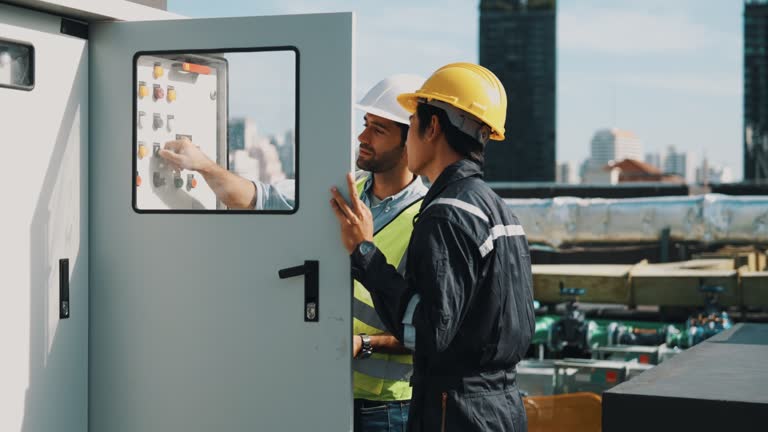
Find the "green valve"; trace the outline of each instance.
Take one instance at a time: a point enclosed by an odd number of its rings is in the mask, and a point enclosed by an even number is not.
[[[543,316],[536,319],[535,333],[533,337],[532,344],[544,344],[548,342],[549,334],[550,329],[552,325],[560,319],[560,317],[555,315],[548,316]]]

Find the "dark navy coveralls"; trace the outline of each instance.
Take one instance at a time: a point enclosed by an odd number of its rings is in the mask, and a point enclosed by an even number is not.
[[[413,396],[408,431],[524,431],[527,427],[525,412],[515,379],[515,367],[527,351],[535,326],[530,258],[527,240],[517,218],[483,180],[480,165],[468,160],[463,160],[447,167],[433,184],[424,200],[416,220],[407,253],[405,277],[389,264],[379,249],[359,246],[352,254],[353,275],[371,292],[376,310],[389,331],[407,346],[414,348]]]

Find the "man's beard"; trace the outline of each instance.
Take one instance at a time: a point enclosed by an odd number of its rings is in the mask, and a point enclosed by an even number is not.
[[[369,159],[361,159],[358,155],[357,164],[358,168],[362,169],[362,170],[374,173],[388,171],[395,167],[400,161],[405,150],[405,146],[398,146],[397,148],[381,154],[374,153],[372,149],[366,146],[366,150],[371,153],[372,157]]]

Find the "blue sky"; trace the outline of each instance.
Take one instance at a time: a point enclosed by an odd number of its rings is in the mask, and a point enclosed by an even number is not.
[[[596,129],[613,126],[634,131],[644,143],[645,151],[660,151],[669,146],[707,156],[710,162],[731,166],[737,179],[742,178],[742,0],[560,0],[558,6],[557,159],[581,161],[589,155],[589,142]],[[240,16],[355,11],[357,15],[357,77],[356,94],[360,96],[381,78],[396,73],[415,73],[425,76],[449,61],[478,61],[478,0],[424,0],[420,2],[390,0],[385,2],[333,0],[217,0],[168,0],[169,11],[192,17]]]

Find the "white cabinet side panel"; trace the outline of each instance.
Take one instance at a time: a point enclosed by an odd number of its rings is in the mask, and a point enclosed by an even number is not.
[[[2,221],[0,225],[0,269],[3,279],[3,312],[0,316],[0,430],[10,432],[37,432],[50,431],[81,432],[87,430],[88,220],[87,148],[88,138],[88,41],[59,34],[60,18],[0,4],[0,39],[16,40],[34,47],[35,74],[34,87],[31,91],[0,88],[0,129],[6,155],[0,177],[3,192]],[[59,259],[69,259],[71,318],[59,319]]]

